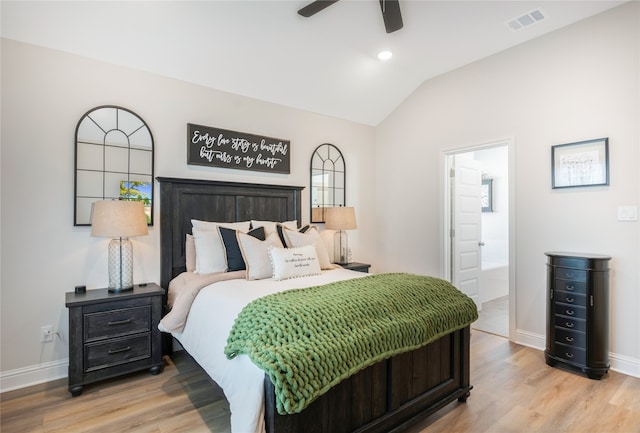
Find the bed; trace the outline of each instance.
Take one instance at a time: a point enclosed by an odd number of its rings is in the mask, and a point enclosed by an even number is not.
[[[273,433],[326,432],[398,432],[456,400],[464,403],[470,394],[469,367],[470,330],[468,325],[447,334],[424,346],[380,361],[352,375],[331,388],[299,413],[281,415],[279,411],[275,385],[269,376],[260,371],[261,391],[260,410],[251,415],[257,418],[257,431]],[[186,271],[185,236],[191,232],[191,219],[229,222],[250,220],[281,221],[302,221],[301,206],[301,192],[303,187],[170,178],[159,177],[160,193],[161,283],[166,288],[172,280]],[[188,330],[186,326],[184,332],[174,333],[190,355],[214,378],[217,374],[208,363],[203,336],[187,339],[185,333],[195,333],[193,326]],[[326,272],[332,279],[363,278],[367,275],[344,269]],[[162,344],[165,353],[171,354],[172,334],[166,334]],[[233,294],[238,280],[223,282]],[[197,298],[207,299],[207,289],[202,289]],[[246,358],[237,358],[239,363],[252,363]],[[232,413],[232,430],[234,428],[234,413]],[[231,398],[242,401],[244,396]],[[246,433],[239,428],[236,433]],[[231,411],[235,408],[230,401]]]

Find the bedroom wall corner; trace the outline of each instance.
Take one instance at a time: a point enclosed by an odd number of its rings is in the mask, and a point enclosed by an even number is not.
[[[388,268],[438,275],[442,235],[439,230],[442,207],[439,198],[445,175],[438,164],[440,152],[491,142],[504,137],[514,137],[515,149],[516,288],[516,335],[527,335],[532,342],[545,341],[545,251],[560,250],[609,254],[613,256],[611,279],[611,352],[626,361],[618,365],[640,365],[640,321],[636,311],[640,303],[638,263],[640,259],[638,222],[617,221],[617,208],[623,205],[638,205],[640,182],[638,171],[640,132],[640,67],[640,3],[628,2],[605,12],[425,82],[376,129],[378,188],[376,200],[379,217],[379,245],[385,245],[388,256],[379,260]],[[550,146],[609,136],[611,181],[609,186],[555,190],[551,189]],[[396,175],[386,177],[380,167],[388,164]],[[392,155],[404,155],[394,161]]]

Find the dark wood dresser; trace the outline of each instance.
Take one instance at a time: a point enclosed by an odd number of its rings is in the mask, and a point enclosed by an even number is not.
[[[589,378],[600,379],[609,369],[609,262],[612,257],[596,254],[586,254],[563,252],[547,252],[547,325],[545,358],[548,365],[553,366],[560,363],[586,373]]]
[[[85,293],[66,292],[66,306],[69,310],[69,367],[68,387],[73,397],[81,395],[84,385],[105,379],[149,368],[152,374],[159,374],[163,368],[161,348],[161,334],[157,327],[161,317],[164,290],[155,284],[150,283],[144,286],[136,285],[132,291],[116,293],[109,293],[107,289],[90,290]]]

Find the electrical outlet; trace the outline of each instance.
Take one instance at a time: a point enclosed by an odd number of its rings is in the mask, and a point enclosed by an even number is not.
[[[54,334],[53,326],[51,325],[41,326],[41,342],[48,342],[53,341],[55,333]]]

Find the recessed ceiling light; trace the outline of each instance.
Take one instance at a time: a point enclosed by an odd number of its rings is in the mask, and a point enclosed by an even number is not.
[[[392,56],[392,53],[389,51],[383,51],[378,54],[378,58],[383,61],[389,60]]]

